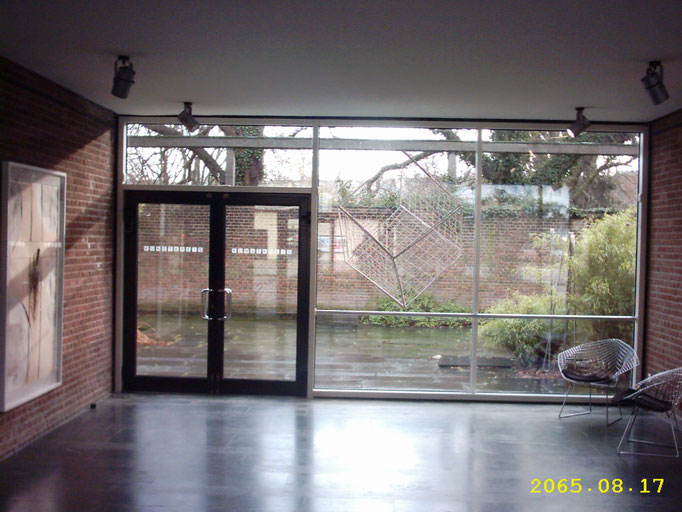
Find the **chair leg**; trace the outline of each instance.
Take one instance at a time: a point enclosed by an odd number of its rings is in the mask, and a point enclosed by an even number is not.
[[[674,411],[672,411],[672,414],[668,413],[669,417],[672,415],[671,427],[673,436],[673,441],[676,453],[675,458],[679,458],[679,448],[677,439],[676,435],[676,431],[679,430],[679,426],[677,422],[676,415]]]
[[[671,458],[679,458],[679,448],[676,434],[676,430],[680,430],[675,413],[666,412],[671,429],[673,440],[673,445],[638,439],[631,438],[630,435],[639,411],[639,407],[635,406],[632,419],[630,421],[622,437],[617,449],[617,454],[642,455]],[[662,454],[647,452],[638,452],[622,451],[621,449],[622,445],[625,440],[632,443],[643,444],[675,449],[675,455]]]
[[[610,389],[607,385],[606,392],[606,424],[607,428],[622,419],[622,411],[619,403],[619,411],[620,417],[616,419],[611,422],[609,422],[609,389]],[[614,394],[615,392],[615,388],[614,388]]]
[[[591,385],[588,385],[589,391],[589,410],[586,410],[574,413],[566,414],[562,414],[565,406],[566,405],[566,401],[571,389],[572,389],[573,383],[571,382],[569,386],[565,395],[563,403],[561,409],[559,413],[559,418],[561,419],[575,416],[579,416],[589,414],[592,412],[592,389]]]
[[[636,420],[640,408],[636,404],[635,406],[632,413],[632,417],[628,423],[617,448],[617,452],[620,456],[620,454],[628,454],[632,452],[626,452],[621,450],[623,442],[627,439],[629,442],[629,435]]]

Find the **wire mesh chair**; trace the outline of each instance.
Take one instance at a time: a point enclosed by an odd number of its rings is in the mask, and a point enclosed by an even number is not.
[[[558,367],[562,376],[569,384],[558,418],[563,418],[588,414],[592,413],[592,386],[606,387],[606,419],[607,427],[622,419],[622,412],[619,404],[620,417],[609,423],[609,391],[611,387],[616,388],[620,376],[631,370],[639,364],[637,356],[632,348],[620,339],[605,339],[586,343],[572,347],[562,352],[557,355]],[[574,384],[588,385],[589,391],[589,409],[571,414],[563,414],[567,398]]]
[[[679,457],[679,448],[676,433],[679,429],[679,424],[677,420],[677,415],[682,399],[682,367],[659,373],[641,381],[637,386],[635,392],[625,398],[634,400],[634,406],[631,418],[622,436],[617,449],[617,454],[646,455],[664,457]],[[665,413],[671,426],[673,445],[638,439],[631,438],[630,434],[641,409],[647,410],[657,413]],[[629,442],[670,448],[674,448],[675,455],[646,452],[631,452],[622,450],[623,443],[627,440]]]

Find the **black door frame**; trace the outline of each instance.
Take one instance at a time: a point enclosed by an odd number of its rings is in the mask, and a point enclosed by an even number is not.
[[[124,391],[153,391],[172,392],[306,396],[308,376],[309,302],[311,244],[311,199],[309,194],[230,191],[226,192],[125,190],[124,195],[124,279],[123,302],[123,363],[122,374]],[[222,318],[224,314],[225,260],[226,241],[225,236],[226,221],[225,206],[250,206],[251,205],[276,206],[297,206],[299,210],[296,366],[295,381],[232,379],[223,380],[223,342],[224,330]],[[209,279],[209,317],[207,331],[208,346],[206,378],[146,376],[136,375],[137,321],[137,301],[138,207],[139,203],[205,205],[210,206]]]

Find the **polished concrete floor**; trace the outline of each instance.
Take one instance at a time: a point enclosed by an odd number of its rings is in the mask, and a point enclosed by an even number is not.
[[[200,397],[139,394],[115,395],[0,464],[0,510],[16,512],[95,511],[254,511],[395,512],[526,511],[676,511],[682,509],[682,464],[681,460],[615,455],[624,420],[606,430],[602,408],[592,415],[559,420],[557,405],[439,402],[382,401],[248,397]],[[548,479],[573,481],[575,493],[545,492]],[[646,432],[661,438],[670,434],[664,423],[652,418]],[[641,493],[644,478],[651,493]],[[661,493],[653,479],[663,479]]]

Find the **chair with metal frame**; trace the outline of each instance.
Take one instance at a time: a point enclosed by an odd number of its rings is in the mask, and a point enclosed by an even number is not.
[[[631,419],[622,436],[617,449],[617,454],[644,455],[677,458],[680,454],[676,433],[679,429],[679,424],[677,420],[677,413],[682,401],[682,367],[661,372],[641,381],[636,387],[636,391],[625,398],[634,401],[634,406]],[[671,426],[673,445],[638,439],[631,438],[630,434],[641,409],[647,410],[656,413],[665,413]],[[674,448],[675,455],[647,452],[633,452],[621,450],[625,440],[629,442],[670,448]]]
[[[569,384],[558,418],[563,418],[588,414],[592,413],[592,386],[606,387],[606,419],[607,427],[622,419],[622,411],[619,404],[620,417],[609,423],[609,391],[611,387],[616,388],[620,377],[637,366],[639,361],[632,347],[618,339],[606,339],[597,341],[589,342],[572,347],[558,354],[557,359],[559,370],[562,376]],[[589,389],[589,409],[584,411],[562,415],[569,394],[574,384],[587,385]]]

